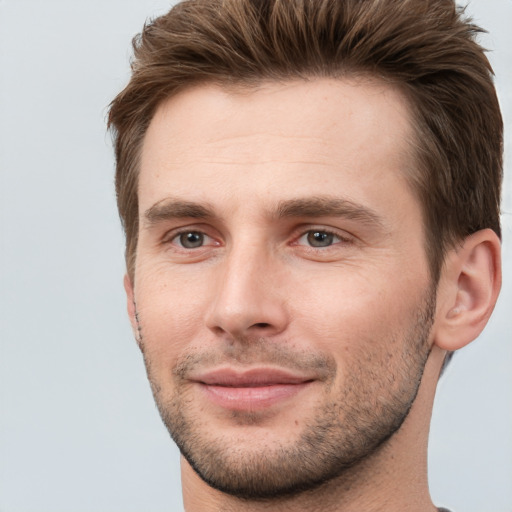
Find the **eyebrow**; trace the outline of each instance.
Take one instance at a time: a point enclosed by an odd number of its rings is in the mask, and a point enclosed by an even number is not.
[[[329,196],[312,197],[295,199],[284,201],[279,203],[276,211],[278,218],[299,217],[342,217],[369,225],[383,227],[384,223],[380,215],[370,208],[346,199],[329,197]]]
[[[375,211],[370,208],[346,199],[323,196],[312,196],[314,197],[301,198],[279,201],[270,216],[277,219],[289,218],[334,217],[342,217],[371,226],[383,227],[383,220]],[[203,219],[207,220],[217,218],[213,207],[208,203],[202,204],[170,197],[159,201],[145,211],[143,216],[144,224],[150,227],[164,221],[183,218]]]
[[[215,217],[212,207],[207,204],[202,205],[194,202],[187,201],[171,198],[165,198],[155,204],[145,211],[143,217],[144,223],[150,227],[163,221],[182,218],[209,219]]]

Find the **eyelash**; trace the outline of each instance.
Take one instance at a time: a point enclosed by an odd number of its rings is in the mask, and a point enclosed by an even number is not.
[[[291,243],[292,246],[300,246],[311,251],[324,251],[338,244],[349,244],[354,243],[352,239],[346,236],[341,235],[339,232],[326,228],[317,228],[312,227],[302,230],[296,237],[294,237]],[[174,242],[177,240],[183,235],[192,234],[197,234],[215,241],[215,238],[207,234],[204,229],[184,228],[177,231],[173,231],[167,234],[163,239],[163,243],[175,245],[179,250],[188,251],[192,251],[213,245],[221,245],[218,243],[210,244],[206,245],[202,244],[197,247],[184,247],[182,243]],[[314,234],[315,233],[320,233],[338,240],[325,246],[316,246],[305,243],[306,244],[300,244],[300,240],[303,238]]]
[[[338,239],[329,245],[323,246],[303,245],[306,249],[315,251],[320,250],[325,250],[339,244],[349,244],[353,243],[353,240],[347,236],[342,235],[340,232],[323,227],[319,227],[317,228],[313,227],[302,231],[295,239],[292,245],[299,245],[299,241],[303,238],[308,236],[314,233],[321,233],[331,237]]]
[[[162,241],[165,244],[169,244],[176,245],[180,250],[189,251],[196,249],[200,249],[206,246],[202,245],[196,248],[188,248],[183,246],[183,244],[178,245],[177,243],[173,243],[183,235],[192,234],[197,234],[209,239],[215,240],[215,238],[207,234],[204,229],[198,228],[197,229],[191,228],[186,228],[170,232],[165,235]],[[221,245],[216,243],[212,245]]]

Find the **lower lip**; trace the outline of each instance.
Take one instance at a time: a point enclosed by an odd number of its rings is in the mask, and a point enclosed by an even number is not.
[[[231,387],[201,384],[202,388],[208,397],[210,401],[226,409],[233,410],[253,410],[264,409],[293,397],[310,385],[310,381],[294,384],[278,384],[266,386],[254,387]]]

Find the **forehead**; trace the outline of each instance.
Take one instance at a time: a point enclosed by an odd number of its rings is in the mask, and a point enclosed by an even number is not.
[[[141,212],[168,196],[184,196],[188,199],[211,202],[213,196],[225,205],[236,196],[288,199],[300,196],[338,191],[350,199],[369,201],[384,181],[399,194],[407,188],[406,176],[413,160],[410,155],[412,129],[406,100],[398,90],[375,80],[361,79],[317,79],[281,83],[269,82],[254,88],[229,89],[210,84],[197,86],[185,90],[160,105],[150,125],[142,147],[139,189]]]

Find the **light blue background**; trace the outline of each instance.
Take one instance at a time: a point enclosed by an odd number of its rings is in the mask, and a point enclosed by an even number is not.
[[[0,0],[0,497],[0,512],[160,512],[181,510],[178,455],[155,410],[140,356],[129,330],[122,287],[123,265],[123,240],[114,201],[112,149],[105,128],[106,105],[127,81],[131,37],[139,31],[146,17],[164,13],[171,3],[161,0]],[[456,512],[512,512],[512,156],[512,0],[474,0],[468,9],[491,34],[482,40],[490,50],[507,127],[504,233],[504,289],[488,329],[474,344],[457,354],[440,385],[434,413],[430,451],[431,490],[437,504],[451,507]]]

